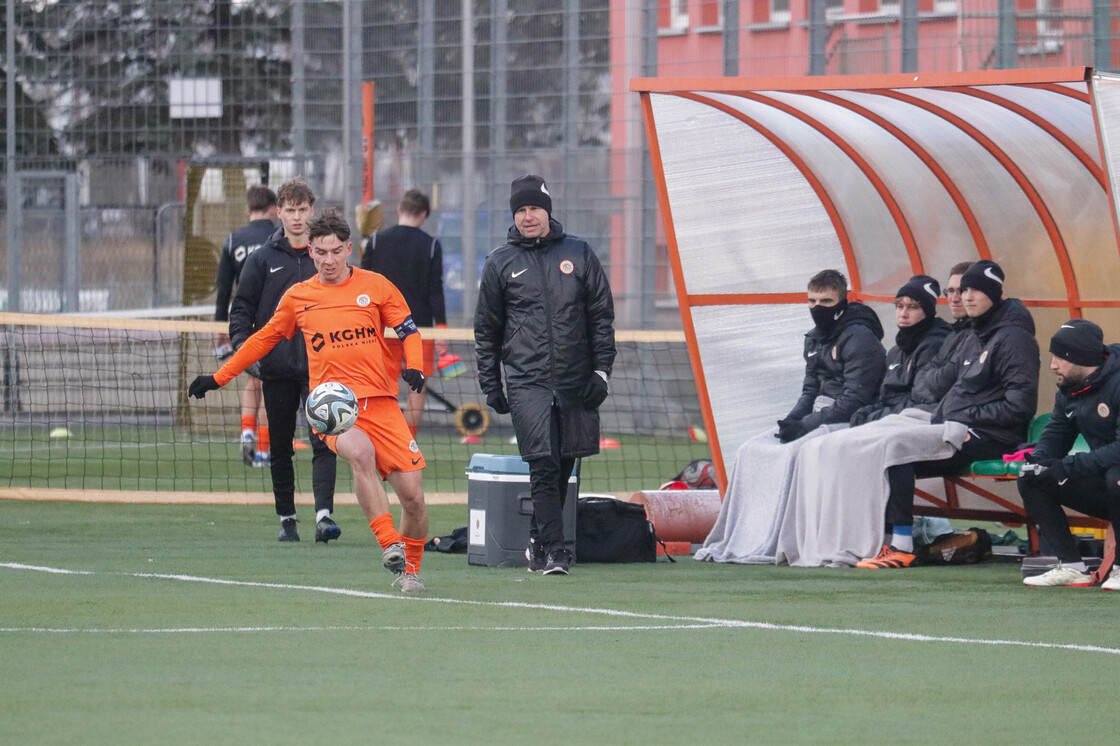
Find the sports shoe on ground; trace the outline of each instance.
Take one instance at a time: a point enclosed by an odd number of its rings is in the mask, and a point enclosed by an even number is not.
[[[572,560],[571,552],[565,548],[557,548],[548,553],[547,563],[543,571],[543,575],[568,575]]]
[[[1092,585],[1092,575],[1060,564],[1045,573],[1024,578],[1023,583],[1028,586],[1037,587],[1083,587]]]
[[[1105,590],[1120,591],[1120,564],[1113,567],[1108,578],[1101,584],[1101,588]]]
[[[417,573],[401,572],[392,583],[399,588],[402,593],[423,593],[427,590],[421,577]]]
[[[252,460],[252,465],[257,468],[266,468],[270,467],[270,452],[266,451],[257,451]]]
[[[405,546],[403,542],[398,542],[390,545],[384,549],[382,559],[383,565],[386,569],[395,574],[403,574],[406,570],[406,563]]]
[[[874,558],[864,559],[856,564],[856,568],[869,569],[892,569],[913,567],[916,563],[916,554],[904,552],[889,545],[883,545],[879,554]]]
[[[242,432],[240,440],[240,457],[245,466],[253,466],[257,439],[255,433],[251,430],[246,430]]]
[[[316,523],[315,539],[316,543],[325,543],[339,538],[341,534],[341,529],[329,516],[321,519]]]
[[[543,547],[535,537],[530,537],[529,542],[525,554],[528,561],[528,572],[540,572],[544,571],[547,565],[548,561]]]
[[[278,537],[278,541],[283,542],[299,542],[300,538],[297,531],[297,521],[295,517],[281,520],[281,529]]]

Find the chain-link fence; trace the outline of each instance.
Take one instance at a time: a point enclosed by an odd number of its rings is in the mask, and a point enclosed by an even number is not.
[[[10,311],[95,311],[194,303],[208,294],[209,286],[184,289],[190,277],[214,277],[210,263],[220,237],[243,221],[243,189],[264,175],[273,186],[301,174],[326,203],[351,211],[369,198],[380,199],[389,217],[403,191],[416,186],[432,194],[434,210],[428,226],[443,239],[452,325],[469,323],[476,269],[510,224],[507,199],[510,179],[527,172],[543,173],[551,186],[558,219],[594,246],[611,274],[622,328],[675,328],[678,318],[636,98],[626,90],[632,76],[733,73],[745,76],[900,72],[900,58],[914,51],[922,72],[1017,66],[1094,64],[1115,58],[1115,12],[1105,0],[1039,0],[1029,12],[1001,0],[919,2],[917,50],[908,48],[899,14],[909,1],[828,0],[823,34],[806,33],[809,0],[460,0],[115,0],[5,0],[2,20],[5,33],[4,164],[0,299]],[[789,43],[781,50],[768,43],[779,35]],[[200,250],[184,251],[194,237]]]

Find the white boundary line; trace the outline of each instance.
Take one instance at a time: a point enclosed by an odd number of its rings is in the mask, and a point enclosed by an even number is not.
[[[1101,646],[933,635],[756,622],[741,620],[642,613],[613,609],[519,602],[492,602],[472,600],[408,596],[333,587],[245,581],[177,574],[141,573],[123,573],[126,577],[245,587],[305,591],[362,598],[387,599],[403,602],[430,603],[552,611],[669,623],[662,625],[562,627],[411,627],[393,626],[371,627],[262,627],[139,629],[98,630],[92,629],[0,628],[0,632],[45,632],[52,633],[85,632],[152,633],[351,630],[544,631],[597,631],[720,628],[741,628],[775,631],[853,636],[916,642],[932,642],[1063,650],[1120,655],[1120,648]],[[94,575],[99,573],[13,563],[0,563],[1,568],[60,574]]]

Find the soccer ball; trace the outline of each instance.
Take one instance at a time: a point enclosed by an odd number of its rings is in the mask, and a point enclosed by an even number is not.
[[[308,422],[314,430],[326,435],[339,435],[351,428],[358,418],[359,406],[357,398],[352,390],[343,384],[335,382],[324,382],[313,389],[306,398],[305,413]]]

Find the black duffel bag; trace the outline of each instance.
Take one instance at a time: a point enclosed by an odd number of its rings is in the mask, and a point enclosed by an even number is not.
[[[644,506],[607,497],[578,497],[576,516],[576,559],[580,563],[656,562],[656,540],[653,524],[648,520]]]

